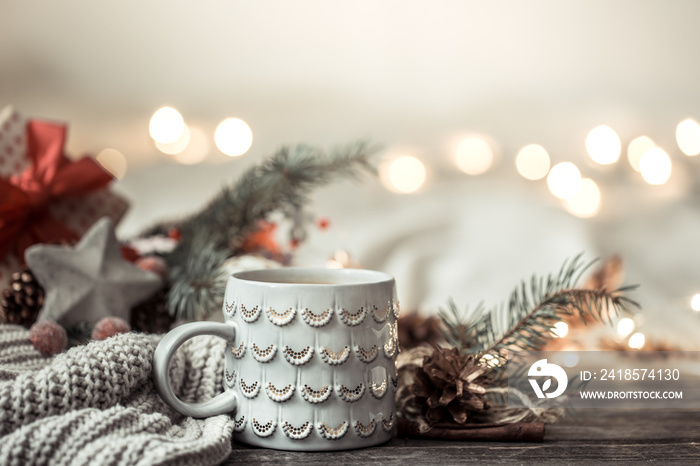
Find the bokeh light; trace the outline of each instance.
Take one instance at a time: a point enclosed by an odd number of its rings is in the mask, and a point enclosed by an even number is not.
[[[187,165],[192,165],[202,162],[207,156],[209,152],[209,142],[206,133],[198,127],[191,127],[189,130],[189,143],[185,150],[174,155],[173,158],[179,163]]]
[[[547,178],[548,187],[554,196],[561,199],[568,199],[574,197],[580,190],[582,179],[579,169],[572,162],[561,162],[552,167]]]
[[[417,191],[424,183],[426,179],[426,170],[424,165],[418,158],[408,155],[404,155],[388,161],[380,167],[380,174],[382,182],[386,188],[394,192],[403,193],[411,193]]]
[[[693,311],[700,312],[700,293],[698,293],[693,296],[691,300],[691,307]]]
[[[597,163],[604,165],[608,165],[617,161],[621,152],[621,142],[619,137],[615,131],[608,126],[602,125],[591,130],[586,137],[586,149],[590,157]]]
[[[628,146],[627,152],[628,160],[633,169],[638,172],[641,170],[639,166],[641,158],[644,152],[656,146],[653,140],[646,136],[639,136],[631,141]]]
[[[643,153],[640,162],[640,172],[643,178],[648,184],[655,185],[661,185],[667,182],[670,177],[672,169],[672,164],[670,158],[666,152],[660,148],[654,147]]]
[[[632,349],[641,349],[644,347],[645,343],[645,338],[644,334],[640,333],[635,333],[629,338],[628,342],[628,346]]]
[[[119,150],[108,148],[103,150],[96,156],[96,160],[108,171],[117,179],[122,179],[126,172],[127,168],[127,161],[124,155]]]
[[[516,167],[521,176],[529,180],[538,180],[544,178],[550,170],[550,158],[548,153],[545,148],[537,144],[529,144],[521,149],[516,156]]]
[[[567,336],[569,330],[569,326],[566,322],[560,321],[562,322],[558,322],[552,327],[551,332],[555,338],[563,338]]]
[[[458,168],[465,173],[471,175],[480,175],[486,172],[492,166],[494,158],[493,149],[486,140],[476,136],[470,136],[461,141],[455,152],[455,162]]]
[[[165,144],[172,143],[180,138],[185,129],[185,124],[182,116],[175,108],[165,106],[161,108],[154,113],[150,120],[149,127],[149,133],[153,140],[159,143]]]
[[[678,146],[683,153],[689,156],[695,156],[700,154],[700,125],[694,119],[686,119],[678,124],[676,131],[676,137]]]
[[[620,337],[625,338],[633,332],[635,328],[635,323],[633,319],[625,317],[625,318],[620,319],[618,323],[616,328],[617,332]]]
[[[166,154],[171,155],[178,154],[184,151],[187,147],[190,141],[190,131],[187,125],[185,125],[184,130],[180,136],[175,142],[167,143],[155,142],[156,147],[162,152]]]
[[[245,154],[251,147],[253,140],[253,134],[251,129],[245,121],[237,118],[227,118],[218,125],[215,131],[215,143],[221,152],[231,157],[236,157]]]
[[[567,200],[566,206],[568,211],[574,215],[581,218],[587,218],[595,216],[600,211],[601,197],[601,193],[595,181],[589,178],[582,179],[579,191],[572,197]]]

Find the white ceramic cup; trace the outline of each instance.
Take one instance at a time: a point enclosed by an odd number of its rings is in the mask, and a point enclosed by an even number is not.
[[[395,364],[398,347],[397,323],[398,313],[394,279],[388,274],[369,270],[282,268],[235,273],[230,277],[226,288],[224,307],[225,323],[200,322],[183,325],[169,332],[157,347],[154,356],[154,371],[156,386],[162,398],[178,412],[200,418],[229,412],[234,420],[234,438],[248,444],[275,449],[313,451],[361,448],[382,443],[390,439],[396,421],[394,395],[398,383]],[[172,390],[167,369],[171,358],[179,346],[189,338],[203,334],[219,335],[227,340],[224,382],[224,393],[205,403],[189,404],[177,399]]]

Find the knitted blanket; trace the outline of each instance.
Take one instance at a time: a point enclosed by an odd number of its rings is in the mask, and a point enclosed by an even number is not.
[[[34,349],[28,339],[28,331],[18,326],[0,324],[0,465],[30,465],[34,464],[69,465],[97,464],[102,465],[208,465],[221,463],[231,452],[232,420],[226,415],[198,420],[180,415],[163,403],[155,391],[152,380],[152,357],[158,338],[135,333],[121,334],[103,341],[93,341],[52,357],[44,357]],[[198,402],[212,398],[221,391],[225,342],[219,339],[205,336],[191,339],[180,348],[170,368],[175,391],[183,401]]]

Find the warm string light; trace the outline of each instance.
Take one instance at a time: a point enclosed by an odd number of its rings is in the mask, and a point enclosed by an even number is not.
[[[633,319],[625,317],[625,318],[620,319],[616,327],[618,335],[623,338],[625,338],[631,334],[635,330],[636,325]]]
[[[566,209],[575,216],[582,218],[589,218],[594,216],[600,211],[601,197],[600,189],[595,181],[589,178],[583,178],[581,182],[578,192],[572,197],[566,200]]]
[[[640,162],[640,172],[644,180],[651,185],[661,185],[666,183],[669,179],[671,174],[672,168],[671,160],[667,153],[662,148],[654,147],[644,152],[641,157]]]
[[[180,152],[173,155],[173,158],[181,164],[190,165],[196,164],[202,162],[207,156],[209,152],[209,142],[205,133],[202,129],[195,127],[188,128],[189,142],[186,148]]]
[[[405,194],[416,192],[422,187],[426,179],[426,170],[425,166],[418,158],[408,155],[404,155],[388,160],[380,166],[380,179],[386,188],[394,192]]]
[[[158,149],[165,154],[172,155],[175,160],[183,164],[189,165],[199,163],[205,159],[209,151],[209,142],[207,136],[201,129],[188,126],[179,111],[171,107],[166,107],[159,108],[152,116],[149,123],[149,133]],[[215,144],[220,151],[231,157],[237,157],[246,153],[252,145],[253,139],[252,131],[246,122],[238,118],[227,118],[218,125],[214,133]]]
[[[700,312],[700,293],[698,293],[693,296],[691,300],[691,309],[696,312]]]
[[[102,151],[96,156],[96,160],[117,179],[122,179],[126,172],[127,168],[127,161],[124,155],[116,149],[108,148]]]
[[[562,321],[555,323],[551,330],[552,335],[556,338],[562,338],[566,337],[569,331],[569,327],[567,323]]]
[[[169,144],[178,140],[181,136],[185,129],[185,125],[183,117],[175,108],[165,106],[159,109],[152,115],[149,125],[149,134],[155,142],[163,144]]]
[[[482,138],[477,136],[470,136],[461,141],[455,152],[455,162],[458,168],[465,173],[474,176],[483,174],[492,166],[494,158],[494,153],[490,144]]]
[[[640,161],[643,154],[648,150],[656,146],[653,140],[646,136],[639,136],[630,142],[627,150],[628,160],[633,169],[638,172],[640,171]]]
[[[580,190],[582,179],[579,169],[572,162],[561,162],[552,167],[547,177],[548,186],[552,194],[556,197],[565,200],[574,197]]]
[[[686,119],[678,124],[676,131],[676,138],[678,146],[683,153],[688,156],[695,156],[700,154],[700,125],[694,119]]]
[[[630,348],[639,350],[643,348],[645,344],[645,335],[641,333],[637,332],[639,333],[634,333],[629,339],[627,343],[629,347]]]
[[[530,144],[520,149],[516,157],[516,167],[520,175],[529,180],[538,180],[544,178],[548,174],[550,167],[550,158],[548,153],[545,148],[537,144]]]
[[[184,151],[187,147],[190,142],[190,130],[187,125],[184,125],[183,131],[178,139],[172,142],[168,143],[163,143],[156,141],[155,142],[156,147],[162,152],[169,155],[173,155],[178,154]]]
[[[231,157],[237,157],[246,153],[252,145],[253,139],[252,131],[246,122],[238,118],[227,118],[220,123],[217,127],[214,136],[216,145],[221,152]]]
[[[621,142],[619,137],[615,131],[608,126],[602,125],[591,130],[587,135],[585,143],[586,149],[592,160],[602,165],[607,165],[615,163],[619,158],[621,151]]]

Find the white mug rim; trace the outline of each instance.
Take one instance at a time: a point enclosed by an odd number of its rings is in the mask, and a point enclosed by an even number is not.
[[[370,285],[387,284],[394,282],[394,277],[387,273],[373,270],[349,268],[336,269],[307,267],[282,267],[278,268],[260,269],[231,273],[230,278],[247,284],[266,287],[295,287],[306,286],[318,288],[359,287]],[[326,283],[309,283],[299,280],[318,281],[330,278],[332,282]]]

